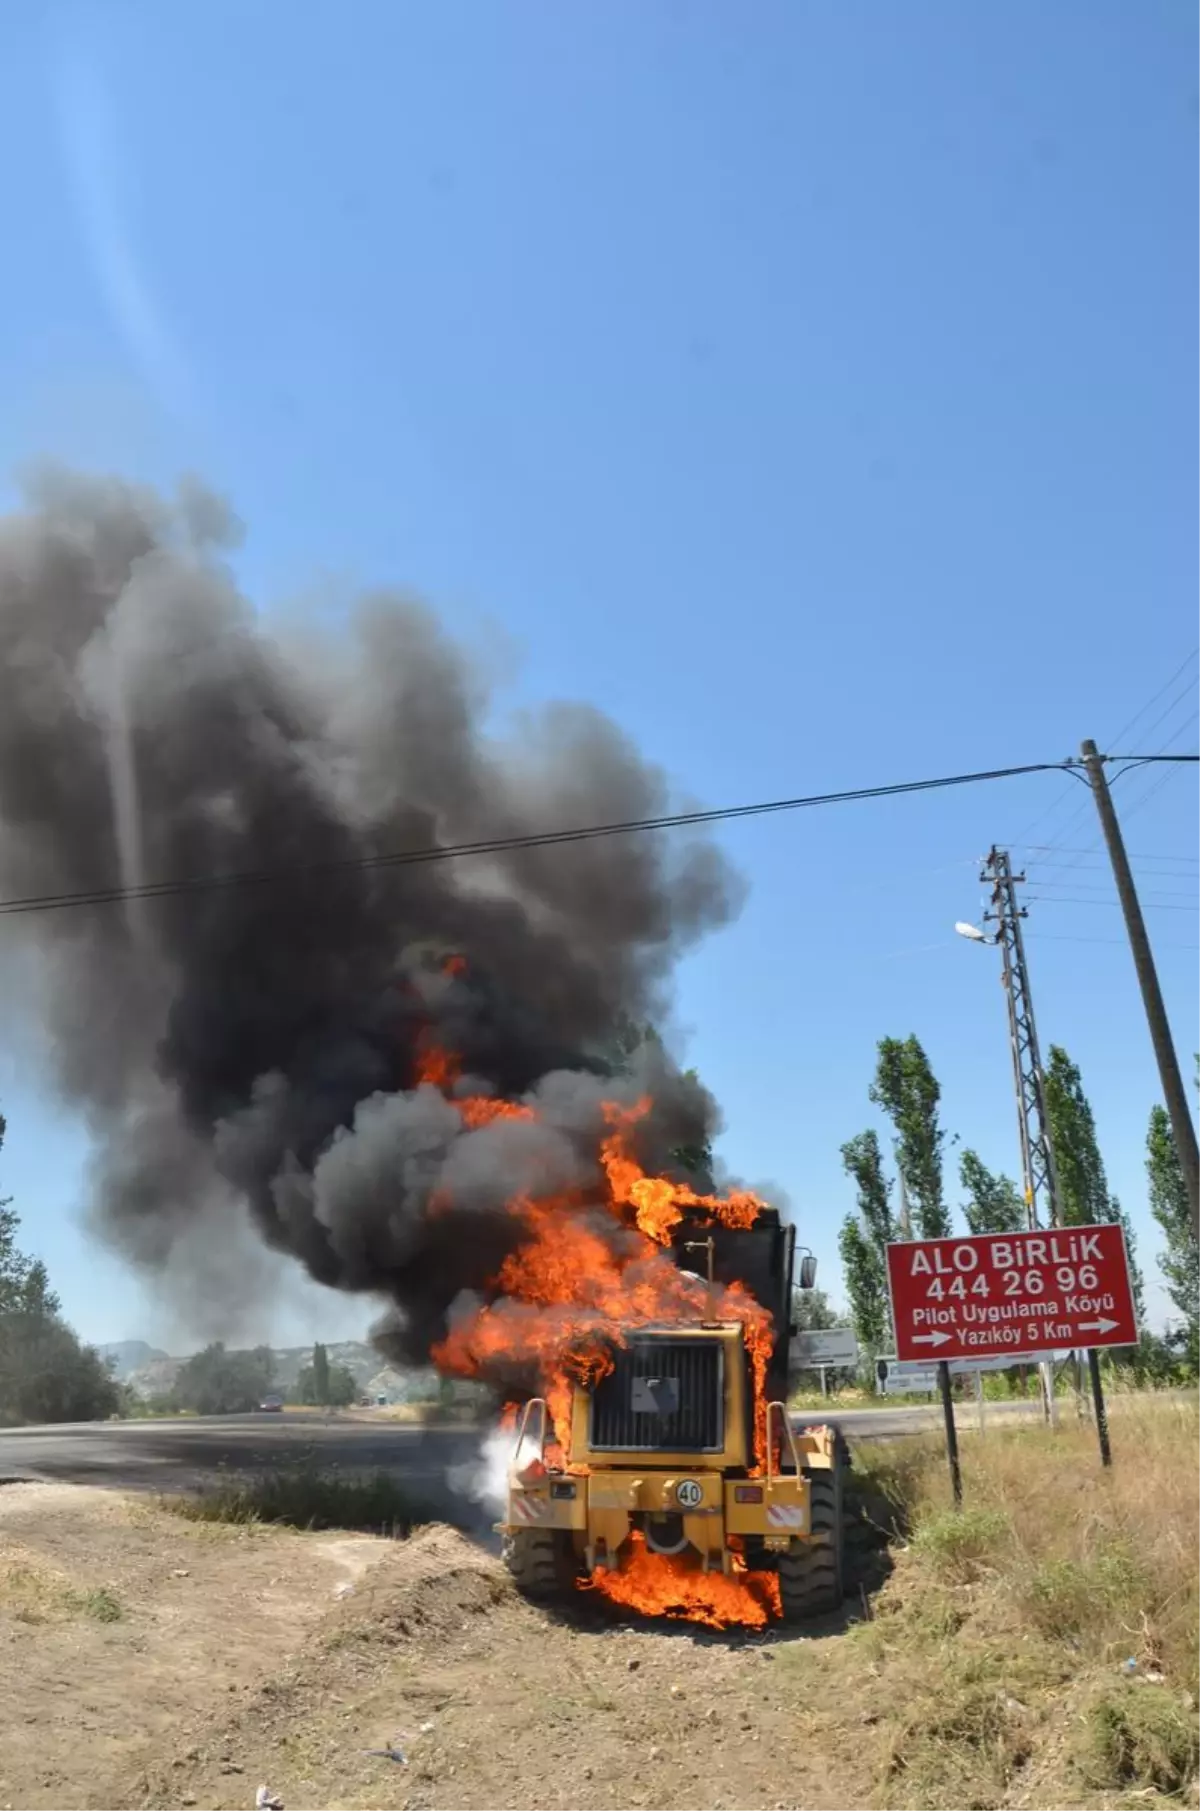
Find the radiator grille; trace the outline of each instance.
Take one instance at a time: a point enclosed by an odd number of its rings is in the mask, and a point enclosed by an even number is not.
[[[705,1452],[722,1450],[724,1435],[723,1351],[716,1340],[641,1340],[615,1352],[614,1370],[595,1388],[591,1401],[590,1445],[593,1450]]]

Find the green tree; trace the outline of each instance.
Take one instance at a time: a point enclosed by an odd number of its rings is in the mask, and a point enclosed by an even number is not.
[[[656,1027],[650,1022],[640,1023],[622,1014],[601,1058],[607,1071],[612,1074],[627,1074],[638,1051],[649,1045],[663,1051],[663,1040]],[[671,1160],[692,1177],[694,1185],[705,1191],[711,1188],[714,1156],[711,1140],[707,1135],[702,1140],[678,1145],[670,1150]],[[686,1081],[699,1082],[698,1072],[692,1067],[682,1073]]]
[[[797,1332],[817,1331],[849,1326],[850,1318],[834,1309],[826,1293],[820,1289],[802,1290],[797,1287],[792,1290],[792,1324]]]
[[[321,1407],[329,1405],[330,1377],[330,1369],[327,1351],[324,1345],[318,1342],[313,1345],[312,1363],[314,1402]]]
[[[335,1408],[349,1406],[357,1400],[360,1393],[357,1380],[353,1372],[345,1365],[334,1364],[329,1367],[328,1388],[328,1405]]]
[[[919,1040],[912,1034],[906,1039],[885,1038],[879,1041],[875,1079],[870,1090],[870,1099],[887,1113],[898,1133],[897,1158],[912,1205],[918,1234],[925,1238],[946,1237],[951,1231],[950,1215],[944,1200],[942,1152],[944,1134],[939,1121],[940,1088]]]
[[[231,1352],[219,1341],[185,1361],[177,1375],[171,1394],[175,1408],[202,1415],[241,1413],[254,1409],[271,1386],[274,1360],[269,1348],[259,1347],[252,1350]]]
[[[1140,1324],[1144,1319],[1144,1283],[1136,1257],[1136,1241],[1130,1220],[1109,1190],[1105,1167],[1099,1146],[1093,1111],[1083,1088],[1080,1070],[1062,1046],[1051,1045],[1045,1077],[1045,1102],[1056,1177],[1059,1218],[1064,1225],[1115,1223],[1122,1225],[1128,1254],[1132,1291]]]
[[[111,1375],[93,1348],[84,1345],[61,1318],[59,1300],[51,1288],[44,1264],[22,1252],[16,1242],[20,1219],[9,1198],[0,1201],[0,1424],[100,1419],[118,1411],[121,1398]],[[6,1130],[5,1117],[0,1113],[0,1147]]]
[[[27,1313],[49,1316],[57,1314],[60,1308],[59,1298],[50,1288],[44,1263],[25,1254],[17,1246],[17,1232],[21,1219],[8,1198],[0,1199],[0,1314]],[[3,1144],[7,1121],[0,1113],[0,1148]]]
[[[971,1235],[1016,1232],[1027,1224],[1027,1210],[1022,1196],[1016,1185],[1008,1176],[990,1171],[974,1151],[964,1148],[959,1159],[960,1182],[968,1197],[963,1204],[964,1217]]]
[[[1059,1217],[1064,1225],[1081,1225],[1107,1221],[1112,1218],[1106,1173],[1098,1143],[1093,1112],[1082,1085],[1080,1071],[1063,1047],[1051,1044],[1045,1078],[1045,1100],[1056,1174]]]
[[[672,1160],[699,1181],[702,1192],[711,1188],[714,1163],[714,1155],[711,1138],[706,1136],[702,1141],[678,1146],[671,1151]],[[698,1072],[692,1067],[684,1072],[685,1079],[699,1082]]]
[[[318,1343],[313,1350],[313,1361],[301,1369],[292,1392],[292,1399],[307,1406],[344,1407],[354,1402],[360,1393],[357,1378],[347,1366],[329,1363],[327,1349]]]
[[[871,1129],[847,1141],[841,1148],[843,1167],[856,1185],[857,1211],[845,1219],[838,1239],[853,1327],[865,1358],[873,1358],[890,1344],[890,1319],[886,1281],[885,1247],[894,1235],[890,1203],[890,1186],[885,1175],[878,1137]]]
[[[1160,1104],[1151,1110],[1147,1139],[1146,1156],[1150,1209],[1164,1236],[1165,1246],[1157,1260],[1171,1301],[1182,1318],[1182,1325],[1174,1332],[1174,1342],[1181,1350],[1188,1369],[1193,1375],[1200,1367],[1200,1248],[1193,1237],[1187,1191],[1168,1114]]]
[[[855,1333],[864,1358],[870,1359],[884,1351],[889,1343],[889,1313],[884,1268],[874,1244],[866,1235],[860,1222],[854,1215],[849,1215],[843,1223],[839,1236],[839,1249]]]
[[[1109,1221],[1120,1225],[1123,1231],[1128,1260],[1132,1295],[1137,1319],[1143,1340],[1147,1337],[1145,1330],[1145,1290],[1143,1274],[1137,1259],[1137,1241],[1131,1220],[1116,1196],[1110,1196],[1108,1217]]]
[[[867,1234],[882,1258],[884,1247],[896,1237],[890,1202],[890,1185],[884,1172],[882,1155],[877,1134],[872,1130],[868,1130],[847,1141],[841,1148],[843,1168],[855,1183],[857,1194],[857,1207]]]

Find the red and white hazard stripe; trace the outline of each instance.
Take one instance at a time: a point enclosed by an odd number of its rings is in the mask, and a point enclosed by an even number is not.
[[[514,1519],[519,1521],[534,1522],[541,1520],[549,1513],[551,1505],[548,1499],[534,1496],[514,1495],[511,1500]]]
[[[768,1504],[766,1517],[768,1525],[779,1527],[802,1527],[805,1519],[803,1506],[772,1502]]]

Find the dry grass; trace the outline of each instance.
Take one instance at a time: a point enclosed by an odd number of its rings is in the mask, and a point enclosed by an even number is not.
[[[119,1621],[124,1617],[124,1609],[118,1596],[107,1585],[80,1590],[58,1572],[24,1556],[0,1562],[0,1611],[16,1622],[29,1625],[44,1624],[78,1618],[104,1623]]]
[[[879,1453],[872,1471],[909,1538],[874,1619],[849,1635],[865,1663],[890,1675],[887,1698],[904,1706],[893,1719],[879,1799],[892,1806],[1081,1805],[1195,1801],[1200,1607],[1198,1560],[1200,1414],[1194,1399],[1145,1395],[1114,1405],[1114,1469],[1102,1471],[1092,1428],[1065,1420],[1056,1434],[1037,1426],[997,1430],[964,1448],[965,1509],[952,1509],[944,1454],[934,1441],[900,1455]]]
[[[299,1470],[274,1472],[246,1481],[229,1481],[197,1495],[162,1499],[160,1507],[191,1522],[251,1527],[261,1524],[280,1524],[307,1531],[334,1529],[355,1530],[397,1538],[407,1538],[416,1523],[432,1519],[393,1475],[382,1471],[370,1476],[342,1475],[334,1471]]]

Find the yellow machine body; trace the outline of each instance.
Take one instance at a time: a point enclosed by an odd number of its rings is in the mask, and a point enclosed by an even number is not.
[[[769,1448],[780,1444],[784,1463],[756,1467],[747,1356],[741,1324],[639,1330],[637,1340],[643,1370],[653,1366],[656,1338],[675,1350],[684,1345],[720,1401],[706,1406],[708,1441],[692,1439],[684,1450],[642,1442],[625,1450],[598,1436],[595,1391],[577,1387],[572,1400],[569,1449],[559,1464],[547,1463],[547,1411],[540,1399],[525,1406],[510,1470],[506,1518],[496,1527],[508,1537],[536,1529],[566,1534],[580,1563],[589,1573],[599,1567],[619,1569],[636,1529],[651,1551],[671,1555],[692,1551],[705,1570],[732,1571],[736,1556],[748,1549],[779,1553],[811,1537],[811,1474],[836,1465],[833,1430],[824,1428],[793,1432],[782,1403],[768,1404]],[[633,1380],[651,1400],[655,1388],[667,1391],[673,1379],[644,1376]],[[627,1414],[621,1427],[635,1425]]]

